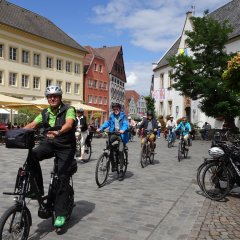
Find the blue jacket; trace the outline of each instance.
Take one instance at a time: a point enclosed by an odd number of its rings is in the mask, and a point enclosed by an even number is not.
[[[129,126],[128,121],[124,113],[125,112],[120,112],[119,127],[121,128],[118,130],[123,130],[125,131],[124,134],[121,134],[121,137],[125,145],[129,140],[129,135],[127,131]],[[100,127],[101,131],[102,131],[107,128],[109,128],[109,132],[114,132],[115,128],[115,116],[113,112],[110,116],[108,121],[104,122],[104,124]]]
[[[187,133],[188,135],[191,130],[191,126],[189,122],[186,122],[184,126],[183,122],[179,122],[181,123],[176,127],[175,131],[179,130],[184,133],[182,134],[185,136]]]

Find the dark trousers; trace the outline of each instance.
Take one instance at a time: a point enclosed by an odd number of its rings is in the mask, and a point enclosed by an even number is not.
[[[124,144],[121,138],[121,136],[115,135],[111,135],[110,138],[110,151],[112,155],[112,143],[116,141],[118,141],[119,151],[119,158],[120,166],[120,170],[123,170],[124,156],[123,152],[124,148]],[[111,158],[112,160],[112,157]]]
[[[36,180],[39,190],[43,190],[43,182],[42,173],[39,161],[51,158],[55,156],[57,160],[58,166],[58,174],[59,180],[55,203],[55,210],[56,216],[67,216],[68,196],[68,187],[69,183],[70,173],[72,162],[74,158],[75,153],[75,149],[71,148],[67,148],[59,143],[54,142],[54,140],[45,140],[38,146],[32,150],[32,152],[28,158],[27,162],[27,166],[30,170],[31,174]]]

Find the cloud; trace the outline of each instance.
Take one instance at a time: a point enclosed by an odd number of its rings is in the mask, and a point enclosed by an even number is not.
[[[193,0],[168,0],[164,1],[160,0],[153,0],[149,1],[141,0],[109,0],[106,5],[98,5],[93,8],[95,15],[94,22],[98,24],[111,24],[117,31],[121,30],[123,35],[125,31],[128,31],[130,38],[130,43],[138,47],[155,52],[164,51],[169,47],[169,43],[174,42],[178,36],[180,36],[185,19],[185,13],[192,10],[192,6],[194,5],[196,14],[202,14],[205,9],[213,10],[225,3],[229,2],[229,0],[203,0],[199,1]]]

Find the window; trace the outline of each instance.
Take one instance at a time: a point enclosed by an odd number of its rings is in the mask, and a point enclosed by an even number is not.
[[[62,81],[58,80],[56,81],[56,85],[60,87],[62,90]]]
[[[51,86],[53,82],[53,80],[51,79],[47,79],[46,82],[46,87]]]
[[[97,96],[94,96],[94,103],[97,103]]]
[[[74,86],[74,92],[75,94],[79,94],[80,85],[75,83]]]
[[[97,71],[97,65],[98,64],[94,63],[94,71]]]
[[[29,51],[23,50],[22,51],[22,63],[29,63]]]
[[[172,80],[171,76],[173,72],[172,70],[168,72],[168,87],[171,88],[172,87],[173,79]]]
[[[29,76],[24,74],[22,76],[22,81],[21,86],[24,88],[28,88],[29,86]]]
[[[66,93],[71,93],[71,83],[67,82],[66,83]]]
[[[0,85],[3,85],[4,81],[3,76],[3,71],[0,71]]]
[[[17,74],[12,72],[10,72],[9,75],[9,85],[12,86],[16,86],[17,84]]]
[[[103,89],[107,90],[107,83],[105,81],[103,84]]]
[[[71,62],[67,61],[66,64],[66,72],[71,72]]]
[[[40,89],[40,77],[34,76],[33,79],[33,89]]]
[[[2,59],[3,55],[3,44],[0,44],[0,56]]]
[[[164,88],[164,74],[160,74],[160,88]]]
[[[104,97],[104,105],[107,105],[107,97]]]
[[[17,60],[17,48],[10,47],[9,50],[9,59],[15,61]]]
[[[76,64],[75,62],[74,70],[75,74],[80,74],[80,64]]]
[[[62,70],[63,64],[62,65],[63,61],[59,59],[57,59],[56,66],[57,64],[56,68],[57,66],[57,70]]]
[[[102,72],[102,65],[99,65],[99,72]]]
[[[96,88],[97,88],[97,80],[93,80],[93,87]]]
[[[88,95],[88,103],[92,103],[92,96],[90,95]]]
[[[88,79],[88,87],[92,87],[93,83],[93,80],[92,79]]]
[[[103,82],[99,81],[98,86],[99,89],[102,89],[102,83]]]
[[[46,60],[46,67],[49,68],[53,68],[53,58],[51,57],[47,57]]]
[[[40,66],[40,54],[38,54],[34,53],[33,58],[33,65],[38,66]]]
[[[101,104],[102,104],[102,97],[100,95],[98,98],[98,103]]]

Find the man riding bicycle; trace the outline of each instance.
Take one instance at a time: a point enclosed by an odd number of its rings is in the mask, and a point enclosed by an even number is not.
[[[173,139],[173,142],[175,140],[175,136],[174,129],[175,129],[177,125],[173,118],[172,114],[169,118],[169,119],[166,124],[166,128],[170,130],[169,131],[173,132],[172,133]]]
[[[111,144],[116,141],[118,141],[119,147],[119,155],[120,169],[119,180],[122,181],[124,176],[123,171],[124,155],[123,151],[125,146],[129,139],[129,135],[127,131],[128,129],[128,121],[125,114],[121,110],[121,104],[117,103],[112,103],[112,109],[113,111],[110,116],[108,121],[106,121],[98,130],[97,128],[97,132],[103,131],[104,129],[109,128],[109,132],[111,133],[118,132],[120,133],[120,135],[114,134],[110,136],[110,150],[112,146]],[[116,171],[117,170],[114,162],[112,161],[113,157],[111,156],[110,156],[112,167],[112,171]],[[110,152],[112,153],[111,149]]]
[[[179,129],[182,133],[184,138],[185,146],[185,148],[188,149],[187,146],[189,146],[188,141],[189,137],[190,139],[191,126],[189,122],[188,122],[186,117],[182,117],[182,120],[176,128],[175,131],[179,131]]]
[[[58,161],[58,170],[59,182],[57,192],[56,194],[55,207],[56,218],[54,224],[55,227],[62,227],[66,221],[68,201],[68,186],[70,177],[69,174],[74,157],[76,144],[75,137],[75,122],[76,116],[74,108],[63,104],[62,99],[62,91],[60,87],[56,86],[48,86],[45,91],[45,95],[49,103],[49,107],[43,110],[34,120],[34,121],[26,125],[25,128],[30,128],[34,129],[40,126],[42,126],[45,131],[44,138],[40,145],[33,149],[27,161],[27,166],[32,174],[35,178],[39,189],[44,194],[43,182],[41,169],[39,161],[50,158],[55,156]],[[30,196],[34,197],[34,189],[31,189],[29,195]]]
[[[150,134],[149,139],[151,151],[154,152],[156,136],[158,125],[157,120],[153,117],[153,113],[152,111],[148,111],[147,114],[147,118],[144,118],[142,122],[139,126],[138,129],[139,127],[138,131],[144,129],[144,131],[146,131]],[[143,134],[143,137],[141,141],[142,145],[144,144],[147,138]]]

